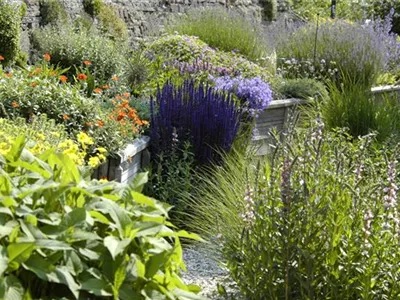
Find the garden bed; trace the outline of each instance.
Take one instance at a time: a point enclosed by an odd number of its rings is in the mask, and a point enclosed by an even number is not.
[[[114,180],[123,183],[129,183],[133,179],[135,175],[148,165],[150,160],[150,156],[148,148],[150,140],[149,136],[143,136],[136,139],[122,150],[117,153],[108,159],[108,160],[93,172],[93,178],[102,179],[107,178],[107,180]]]

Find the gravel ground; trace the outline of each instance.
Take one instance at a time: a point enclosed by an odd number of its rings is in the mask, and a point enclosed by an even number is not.
[[[202,289],[200,295],[204,296],[210,299],[238,299],[237,295],[237,291],[226,269],[221,266],[218,259],[218,254],[199,245],[191,245],[193,246],[183,248],[183,256],[188,272],[181,275],[186,284],[194,284],[199,285]],[[218,283],[224,286],[229,296],[229,297],[220,296],[217,290],[217,285]]]

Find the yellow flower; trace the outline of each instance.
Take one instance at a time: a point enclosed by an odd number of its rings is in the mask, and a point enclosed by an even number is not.
[[[88,164],[93,168],[95,168],[100,165],[100,160],[99,158],[95,156],[96,157],[90,157],[89,160]]]
[[[94,144],[93,140],[85,133],[84,132],[80,132],[77,136],[78,142],[82,144],[80,145],[90,145]]]
[[[45,135],[41,133],[37,133],[36,136],[38,139],[43,141],[44,139],[45,141],[46,136]]]
[[[103,154],[108,152],[107,151],[106,149],[102,147],[98,147],[97,150],[98,152]]]

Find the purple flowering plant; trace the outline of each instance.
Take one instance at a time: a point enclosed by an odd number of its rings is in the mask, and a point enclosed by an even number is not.
[[[260,77],[248,78],[244,78],[240,76],[232,78],[228,76],[221,76],[223,77],[213,78],[215,85],[215,89],[218,91],[225,91],[234,94],[240,101],[245,111],[249,111],[252,116],[257,117],[259,112],[267,108],[274,97],[271,89],[268,83],[264,82]]]

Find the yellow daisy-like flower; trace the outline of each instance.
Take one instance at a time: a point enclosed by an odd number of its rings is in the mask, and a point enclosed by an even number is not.
[[[101,161],[100,160],[97,156],[93,156],[95,157],[90,157],[89,160],[88,164],[93,168],[95,168],[100,165]]]
[[[90,145],[94,144],[93,140],[85,133],[84,132],[80,132],[77,136],[78,142],[82,144],[83,145]]]
[[[107,153],[107,150],[106,149],[102,147],[98,147],[97,150],[98,152],[102,154]]]
[[[38,139],[43,141],[44,139],[45,141],[46,136],[45,135],[41,133],[37,133],[36,136]]]

